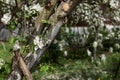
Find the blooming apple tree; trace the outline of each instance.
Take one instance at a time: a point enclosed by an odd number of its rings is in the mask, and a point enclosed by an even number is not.
[[[49,47],[55,38],[60,29],[64,24],[68,24],[74,26],[78,23],[79,23],[79,20],[85,21],[87,24],[87,26],[93,27],[94,31],[90,33],[93,33],[95,37],[92,46],[93,44],[94,52],[94,59],[98,58],[97,57],[97,48],[100,42],[98,39],[99,36],[103,36],[99,33],[99,29],[104,27],[105,26],[104,22],[108,19],[110,20],[112,24],[119,24],[120,19],[119,14],[119,0],[32,0],[0,0],[0,8],[1,6],[0,13],[0,23],[8,26],[8,27],[12,32],[12,37],[16,36],[15,37],[18,41],[15,43],[13,51],[14,54],[12,64],[12,68],[10,73],[8,77],[8,80],[21,80],[24,75],[26,79],[32,80],[31,76],[30,71],[40,59],[45,50]],[[28,54],[22,58],[21,53],[21,49],[23,49],[19,46],[23,46],[25,45],[29,45],[30,50],[27,52]],[[91,56],[92,52],[88,49],[87,48],[88,55]],[[102,60],[105,61],[105,55],[102,55]],[[68,55],[67,51],[64,51],[64,56]],[[114,32],[112,35],[112,32],[109,36],[109,37],[114,36]],[[119,47],[118,43],[114,46]],[[20,41],[22,45],[18,44]],[[112,52],[112,48],[110,48],[111,53]],[[62,50],[62,45],[61,48]]]

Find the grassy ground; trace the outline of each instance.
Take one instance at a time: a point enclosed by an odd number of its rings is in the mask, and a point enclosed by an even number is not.
[[[4,50],[2,45],[0,45],[0,59],[1,57],[4,61],[5,59],[5,62],[10,63],[12,57],[12,53],[8,51],[10,51],[11,48],[12,50],[12,45],[8,43],[4,43],[6,48],[6,51]]]
[[[60,64],[53,63],[49,62],[40,62],[40,64],[35,67],[32,71],[32,73],[34,80],[112,80],[117,66],[118,62],[120,58],[120,53],[114,53],[111,55],[107,56],[107,58],[106,62],[102,62],[99,58],[97,61],[93,62],[92,63],[90,57],[88,57],[85,59],[72,59],[64,57],[60,57],[58,60],[58,61]],[[4,50],[1,44],[0,47],[0,58],[1,58],[5,61],[5,65],[4,66],[0,71],[0,80],[4,80],[6,78],[10,71],[10,66],[11,60],[13,55],[9,51],[12,47],[12,45],[8,43],[5,43],[6,49],[8,50],[4,51]],[[117,80],[120,80],[120,76],[119,74],[117,77]],[[120,75],[120,70],[119,69],[119,73]],[[63,65],[60,65],[61,64]]]
[[[116,70],[118,63],[119,58],[120,60],[120,54],[118,53],[114,53],[114,54],[107,56],[106,62],[104,62],[99,59],[96,61],[95,62],[91,62],[91,60],[89,58],[84,60],[78,59],[73,59],[75,60],[71,59],[62,58],[58,61],[64,65],[62,66],[57,64],[49,63],[43,63],[38,66],[34,72],[33,70],[33,74],[34,80],[113,80],[113,78],[115,75]],[[120,80],[120,69],[118,73],[118,74],[115,80]]]
[[[5,80],[5,79],[8,75],[10,71],[10,65],[12,57],[13,56],[11,52],[10,53],[10,49],[12,49],[12,45],[8,43],[4,43],[6,50],[6,52],[4,49],[2,45],[0,43],[0,58],[2,58],[3,59],[5,63],[2,67],[2,69],[0,69],[0,80]]]

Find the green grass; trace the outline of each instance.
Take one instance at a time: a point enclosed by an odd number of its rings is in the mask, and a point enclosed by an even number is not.
[[[12,44],[6,43],[4,43],[6,48],[6,51],[4,51],[3,47],[0,43],[0,58],[2,58],[6,63],[10,63],[11,62],[12,54],[10,51],[11,48],[12,50]]]
[[[0,58],[2,58],[5,62],[5,63],[0,70],[0,80],[5,80],[10,72],[10,66],[13,54],[12,56],[12,52],[11,54],[10,49],[12,49],[12,44],[10,44],[7,42],[8,43],[4,43],[5,47],[6,47],[6,51],[4,50],[2,45],[0,43]]]
[[[55,77],[58,78],[63,78],[60,80],[67,80],[71,79],[73,80],[77,80],[77,78],[80,78],[80,80],[87,80],[90,76],[91,78],[96,80],[100,78],[102,80],[111,80],[113,75],[112,74],[108,74],[104,73],[104,71],[105,69],[107,73],[110,73],[111,71],[111,69],[116,69],[115,65],[113,64],[117,64],[114,62],[118,62],[118,61],[120,58],[120,53],[113,53],[113,54],[108,56],[107,59],[106,63],[102,63],[102,61],[100,65],[96,63],[92,63],[89,58],[84,59],[80,60],[82,59],[72,59],[63,57],[59,57],[58,60],[59,63],[64,65],[62,66],[58,64],[46,62],[43,63],[43,62],[37,66],[32,70],[32,73],[34,80],[53,80]],[[0,58],[1,58],[5,61],[5,65],[4,66],[0,71],[0,80],[4,80],[8,75],[10,71],[10,65],[12,57],[13,56],[11,52],[8,51],[11,49],[12,49],[13,45],[8,43],[5,43],[6,49],[7,49],[5,52],[2,45],[0,45]],[[118,75],[118,79],[120,79],[120,75]],[[98,61],[100,61],[99,58]],[[54,78],[50,78],[53,77],[54,77]]]
[[[60,79],[59,80],[70,80],[68,79],[77,80],[79,77],[79,80],[87,80],[89,77],[93,79],[91,80],[99,80],[97,79],[104,80],[112,80],[112,79],[114,75],[114,74],[115,73],[111,72],[111,68],[116,69],[116,65],[111,65],[114,64],[113,59],[114,58],[116,59],[118,55],[119,58],[120,54],[116,53],[115,53],[111,55],[111,57],[108,56],[106,62],[107,63],[104,63],[98,59],[97,62],[92,62],[89,60],[88,59],[84,60],[76,59],[78,60],[66,59],[62,58],[58,61],[64,65],[65,66],[57,65],[59,64],[47,63],[41,63],[39,67],[35,69],[37,70],[33,71],[33,76],[35,80],[57,80],[59,79],[54,79],[57,78],[62,78]],[[120,77],[118,73],[117,79],[119,80],[120,78]],[[99,61],[101,64],[96,63]],[[114,60],[114,61],[118,62],[115,60]]]

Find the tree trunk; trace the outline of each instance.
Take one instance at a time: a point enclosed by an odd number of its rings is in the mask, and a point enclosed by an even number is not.
[[[43,19],[50,20],[52,19],[53,20],[52,24],[51,24],[49,29],[46,31],[45,36],[46,38],[50,40],[50,42],[41,49],[39,49],[30,54],[30,53],[26,56],[24,57],[24,61],[29,70],[33,67],[34,67],[34,64],[39,61],[42,55],[45,51],[50,45],[53,41],[55,37],[59,31],[61,27],[63,24],[63,20],[66,15],[70,14],[81,1],[82,0],[69,0],[66,2],[61,2],[58,6],[56,10],[53,15],[51,15],[49,14],[51,13],[47,14],[51,16]],[[15,70],[11,71],[11,72],[8,77],[7,80],[21,80],[23,76],[23,74],[18,65],[17,64],[17,68]],[[70,8],[69,11],[65,12],[63,11],[62,7],[64,4],[65,3],[69,4]],[[40,25],[42,24],[41,21],[40,23],[35,26],[37,26],[41,27]],[[66,14],[62,15],[61,14],[62,12],[63,14],[63,12]],[[60,15],[61,17],[62,18],[58,18]],[[45,14],[41,16],[47,15]],[[51,0],[54,1],[56,0]],[[37,32],[40,33],[42,32]]]

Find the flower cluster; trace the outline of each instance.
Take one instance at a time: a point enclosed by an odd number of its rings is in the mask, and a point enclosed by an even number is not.
[[[119,43],[115,43],[115,48],[120,49],[120,44]]]
[[[68,43],[64,40],[60,40],[62,41],[58,42],[58,44],[60,51],[62,51],[64,56],[66,56],[64,57],[68,56],[68,51],[64,49],[66,48],[64,48],[67,44]]]
[[[34,40],[32,41],[34,41],[35,49],[36,51],[38,48],[41,49],[51,42],[51,40],[50,39],[44,40],[46,39],[41,38],[38,36],[36,36]]]
[[[5,13],[1,19],[1,22],[5,23],[3,24],[8,24],[12,16],[11,17],[11,13]]]
[[[98,42],[94,41],[93,43],[93,47],[96,48],[98,46]]]
[[[108,3],[109,0],[102,0],[102,3]]]
[[[33,11],[41,12],[43,10],[43,6],[42,8],[39,3],[35,4],[34,4],[28,7],[29,6],[25,5],[25,10],[29,13],[33,13]]]
[[[112,9],[113,8],[118,8],[119,6],[119,0],[110,0],[110,3],[109,3]]]
[[[81,3],[78,5],[76,10],[72,12],[72,16],[75,20],[76,23],[78,23],[79,19],[82,19],[82,21],[86,21],[90,26],[94,26],[92,25],[96,26],[100,25],[98,26],[104,26],[103,20],[102,11],[100,8],[100,7],[97,2],[93,1],[92,0],[92,5],[88,3]]]
[[[39,36],[36,36],[34,40],[34,45],[37,45],[41,50],[44,46],[44,44],[42,40],[40,40]]]
[[[21,48],[19,44],[19,41],[17,40],[14,45],[13,47],[13,51],[14,50],[22,49]]]
[[[16,5],[15,0],[5,0],[5,3],[12,5],[15,5],[15,3]]]
[[[88,48],[87,50],[87,55],[90,56],[92,55],[92,53]]]
[[[68,52],[66,51],[64,51],[64,56],[67,56],[68,54]]]
[[[106,61],[106,57],[105,54],[103,54],[101,55],[101,59],[104,63]]]
[[[113,53],[113,47],[110,47],[109,50],[110,53]]]

